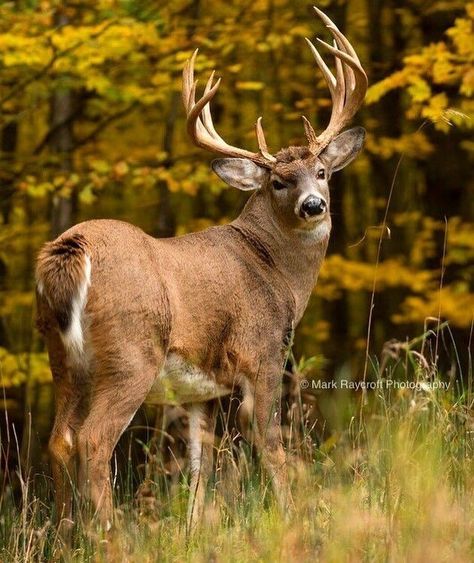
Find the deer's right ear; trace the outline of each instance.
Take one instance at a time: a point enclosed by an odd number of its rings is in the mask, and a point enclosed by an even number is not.
[[[227,184],[240,190],[247,191],[259,189],[262,185],[267,174],[267,170],[248,159],[244,158],[224,158],[213,160],[211,165],[214,172]]]

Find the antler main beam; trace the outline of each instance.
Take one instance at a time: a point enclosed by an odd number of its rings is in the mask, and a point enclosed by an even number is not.
[[[335,56],[336,76],[332,73],[311,41],[306,39],[318,66],[321,70],[329,87],[333,105],[330,121],[327,128],[318,136],[308,120],[303,116],[304,126],[310,152],[318,155],[352,118],[363,102],[368,86],[367,78],[356,53],[349,41],[339,30],[335,24],[319,8],[313,7],[332,35],[334,42],[333,47],[318,38],[319,43]],[[259,150],[255,153],[228,144],[216,131],[212,119],[210,104],[217,92],[221,79],[214,82],[214,71],[212,72],[201,97],[196,102],[196,91],[197,83],[194,79],[194,67],[197,54],[197,49],[186,63],[183,72],[183,102],[187,116],[187,130],[194,143],[202,148],[229,156],[246,158],[270,169],[276,160],[269,152],[261,123],[261,116],[256,121],[256,134]]]

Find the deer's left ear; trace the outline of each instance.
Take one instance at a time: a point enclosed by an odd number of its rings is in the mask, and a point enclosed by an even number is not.
[[[331,172],[337,171],[345,167],[356,158],[362,148],[365,137],[365,129],[361,127],[355,127],[340,134],[333,140],[319,156],[322,161],[327,164]]]
[[[244,158],[224,158],[213,160],[211,164],[213,171],[226,183],[231,186],[244,191],[254,190],[261,187],[267,174],[267,170],[248,159]]]

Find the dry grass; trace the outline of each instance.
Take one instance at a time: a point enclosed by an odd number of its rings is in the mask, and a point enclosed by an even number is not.
[[[209,489],[209,502],[202,527],[191,539],[186,539],[184,522],[187,492],[184,480],[172,486],[162,478],[157,487],[160,491],[155,514],[142,511],[132,500],[133,491],[127,489],[128,477],[119,475],[117,522],[114,532],[92,536],[77,526],[73,550],[63,550],[52,523],[52,509],[46,492],[23,476],[21,480],[21,499],[14,501],[8,486],[1,500],[0,533],[0,560],[5,561],[39,561],[61,556],[67,561],[329,561],[474,561],[474,420],[472,414],[472,394],[452,384],[448,390],[434,390],[425,383],[441,380],[434,367],[411,345],[402,345],[381,367],[374,371],[374,381],[382,374],[422,383],[418,390],[379,389],[368,393],[363,402],[352,393],[339,391],[321,398],[333,404],[337,417],[333,417],[334,433],[320,446],[312,445],[309,429],[306,438],[290,445],[290,464],[296,511],[288,521],[277,510],[266,480],[247,445],[236,446],[227,439],[218,451],[216,477]]]

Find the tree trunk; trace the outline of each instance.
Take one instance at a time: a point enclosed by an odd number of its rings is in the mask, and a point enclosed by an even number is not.
[[[165,181],[158,182],[159,204],[156,222],[156,227],[153,234],[158,237],[169,237],[175,235],[176,225],[176,221],[175,214],[172,209],[170,193]],[[164,165],[168,167],[172,164],[173,148],[173,143],[176,119],[181,97],[181,93],[173,91],[170,97],[170,103],[164,130],[163,141],[163,150],[167,155],[167,160]],[[195,22],[198,20],[200,7],[200,0],[195,0],[189,6],[190,14],[192,21],[187,31],[188,38],[193,36],[195,28]]]
[[[51,102],[50,125],[54,133],[51,137],[50,142],[50,147],[53,153],[58,155],[59,163],[59,167],[66,176],[73,171],[73,153],[74,141],[73,128],[74,96],[72,91],[67,88],[58,87],[53,94]],[[53,201],[51,223],[52,235],[56,236],[63,232],[72,225],[74,205],[74,193],[68,197],[58,194],[54,194]],[[69,17],[59,10],[55,13],[54,23],[56,27],[69,24]]]

